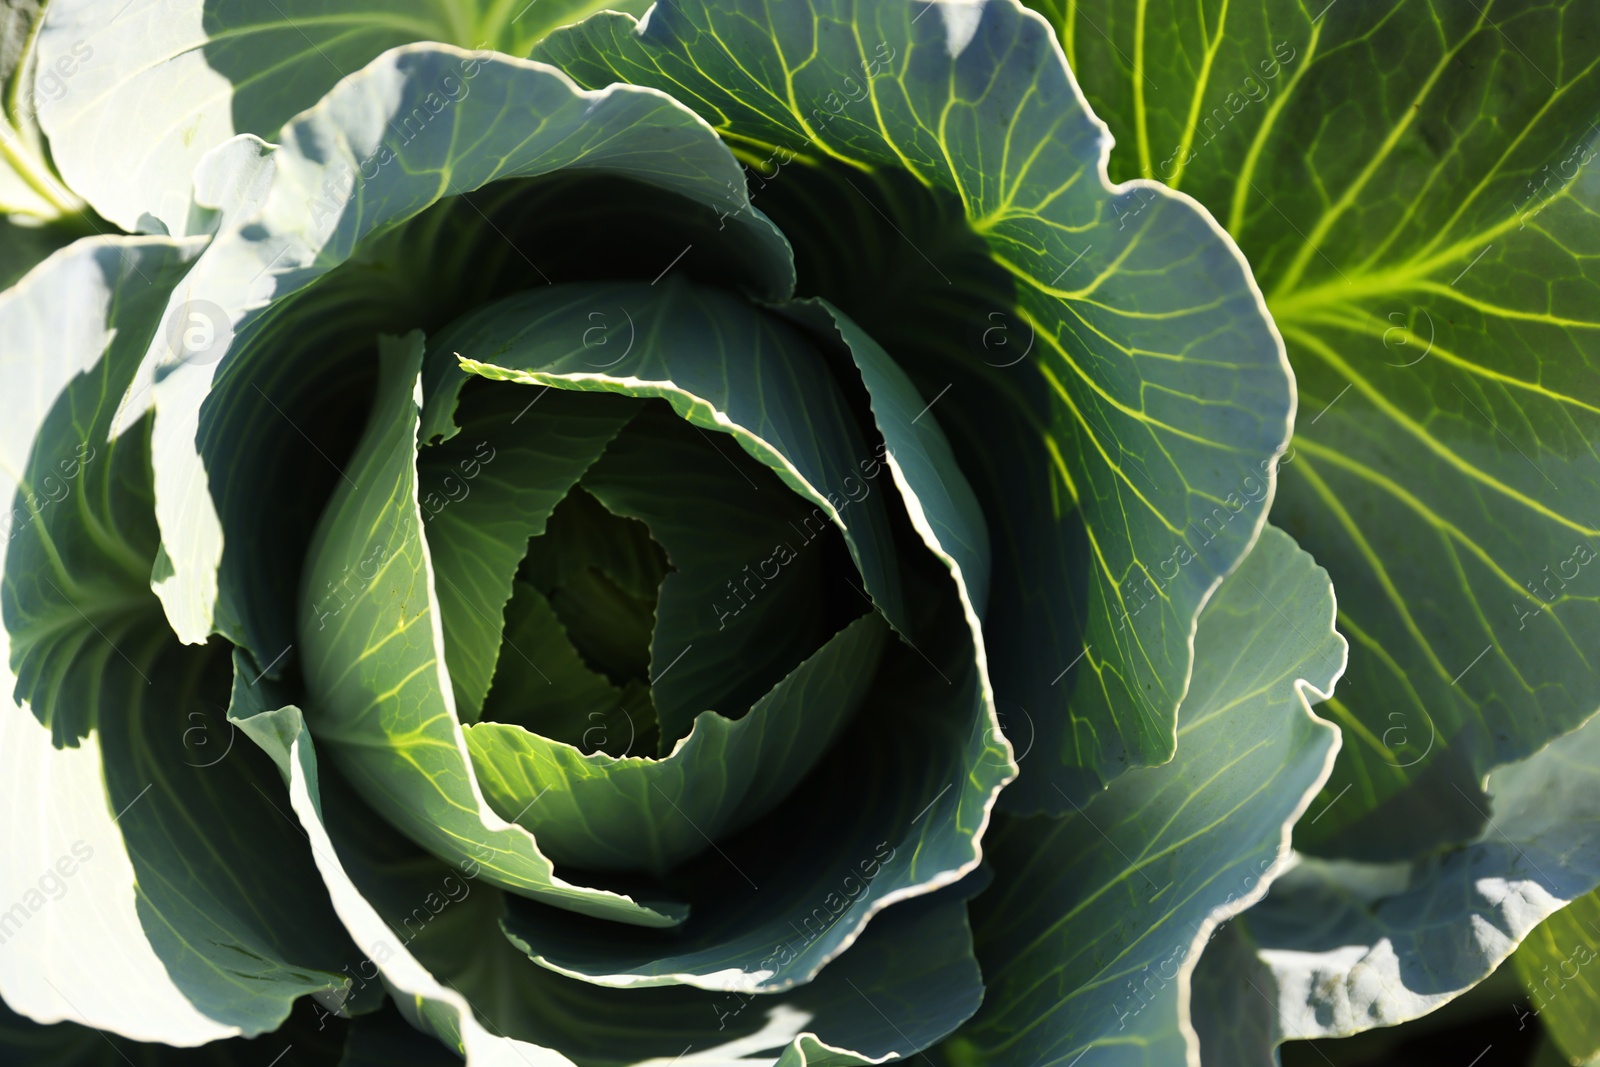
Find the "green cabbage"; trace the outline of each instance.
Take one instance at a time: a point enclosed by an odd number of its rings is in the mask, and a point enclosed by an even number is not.
[[[55,0],[9,7],[0,54],[0,354],[1,638],[12,706],[0,719],[0,776],[13,818],[0,823],[0,1054],[24,1062],[234,1062],[568,1064],[865,1064],[921,1055],[944,1067],[1275,1063],[1279,1044],[1407,1022],[1465,993],[1509,957],[1565,1055],[1595,1054],[1586,917],[1600,879],[1595,618],[1596,332],[1598,16],[1574,3],[1441,13],[1427,4],[1019,3],[1015,0],[664,0],[646,3]]]

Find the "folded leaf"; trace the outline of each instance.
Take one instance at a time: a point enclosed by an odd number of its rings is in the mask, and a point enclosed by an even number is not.
[[[475,392],[471,440],[460,436],[418,453],[419,496],[436,570],[447,661],[457,706],[465,721],[477,718],[495,671],[504,616],[518,565],[527,552],[529,538],[542,535],[551,513],[637,411],[621,399],[560,394],[546,399],[533,390],[498,389]],[[529,419],[522,417],[538,399],[544,401]]]
[[[925,1049],[970,1015],[981,998],[981,979],[972,955],[964,902],[987,881],[982,874],[891,909],[810,984],[768,996],[707,991],[686,987],[631,990],[608,989],[559,975],[531,963],[496,932],[506,899],[498,890],[476,881],[477,868],[444,865],[384,825],[336,775],[322,779],[321,818],[326,820],[327,845],[318,844],[319,861],[335,855],[343,873],[334,891],[359,890],[372,919],[381,917],[388,929],[357,938],[392,949],[391,963],[426,967],[454,1003],[471,1005],[476,1022],[526,1052],[538,1044],[584,1065],[627,1065],[676,1059],[687,1065],[737,1063],[766,1067],[822,1043],[847,1050],[839,1063],[875,1062]],[[435,994],[425,993],[424,1018],[439,1019]],[[310,753],[311,739],[302,732],[296,754]],[[280,729],[295,710],[278,711]],[[422,992],[412,979],[400,988]],[[385,964],[386,979],[399,977]]]
[[[1340,1036],[1414,1019],[1455,998],[1492,973],[1543,920],[1600,885],[1600,722],[1594,721],[1525,760],[1495,770],[1487,781],[1492,803],[1480,812],[1487,829],[1467,846],[1403,865],[1304,859],[1277,880],[1269,895],[1236,922],[1246,940],[1245,952],[1203,957],[1196,980],[1195,1018],[1204,1062],[1230,1066],[1273,1063],[1275,1045],[1287,1039]]]
[[[827,642],[845,624],[888,598],[900,595],[901,572],[890,545],[886,508],[855,508],[828,491],[852,526],[841,530],[820,504],[793,491],[775,470],[742,454],[733,433],[712,435],[658,402],[637,417],[589,472],[584,486],[611,510],[643,521],[667,553],[674,571],[661,581],[649,651],[652,699],[661,724],[660,751],[664,755],[689,732],[698,715],[710,709],[736,719]],[[867,541],[879,567],[868,580],[851,562],[848,545]],[[818,446],[846,463],[860,440],[831,441],[819,433]],[[822,421],[826,406],[790,405],[790,413]],[[755,379],[770,377],[757,365]]]
[[[871,736],[920,730],[928,746],[864,755],[885,742],[846,735],[834,745],[847,753],[817,767],[818,778],[869,778],[886,799],[879,805],[851,802],[841,823],[818,813],[773,815],[774,825],[805,824],[792,842],[755,827],[741,844],[716,840],[730,824],[691,801],[675,813],[645,794],[675,826],[677,846],[648,865],[663,871],[697,850],[693,869],[674,878],[705,918],[687,924],[671,943],[519,906],[507,926],[536,960],[556,970],[619,986],[686,982],[710,988],[768,990],[810,977],[900,892],[925,893],[971,870],[995,791],[1013,769],[996,732],[970,607],[948,577],[893,531],[894,510],[922,508],[870,483],[886,466],[867,446],[844,394],[820,372],[824,364],[809,340],[788,325],[708,289],[667,278],[656,284],[555,287],[517,296],[470,317],[435,338],[430,348],[459,355],[463,368],[493,380],[666,399],[682,417],[642,413],[584,476],[582,486],[614,512],[644,519],[678,570],[662,582],[651,661],[652,693],[667,747],[707,708],[736,714],[828,636],[813,629],[815,604],[832,579],[811,541],[831,523],[840,528],[863,580],[859,607],[876,605],[908,642],[865,696],[855,690],[836,711],[846,714],[859,702]],[[546,776],[501,769],[500,811],[549,824],[567,841],[582,832],[560,800],[544,812]],[[628,309],[638,337],[601,370],[587,339],[593,308]],[[726,435],[777,475],[739,487],[696,447],[712,435]],[[751,586],[726,563],[753,549],[777,559]],[[813,760],[841,720],[813,715],[804,747]],[[822,927],[776,965],[774,941],[787,941],[803,922]],[[621,858],[565,849],[575,867],[616,868]],[[447,406],[457,381],[441,377],[427,404]],[[894,872],[865,886],[857,865]],[[773,540],[800,558],[790,576]],[[908,864],[885,862],[903,846],[917,850]],[[830,902],[815,920],[817,884]],[[531,736],[520,743],[529,747],[555,751]],[[924,702],[915,725],[900,721]],[[749,595],[729,602],[724,585]],[[803,496],[811,512],[790,510]]]
[[[721,839],[771,805],[748,795],[737,822],[727,818],[734,791],[714,804],[644,788],[654,775],[679,772],[645,766],[628,779],[674,832],[661,855],[581,839],[613,835],[610,818],[549,796],[555,768],[532,770],[542,753],[591,766],[605,763],[511,731],[475,726],[475,753],[503,815],[534,821],[555,835],[557,858],[583,869],[649,868],[661,874],[697,852],[696,862],[671,880],[702,914],[670,942],[518,905],[508,927],[536,961],[562,972],[621,987],[683,981],[708,988],[767,990],[809,978],[899,892],[926,893],[970,870],[995,792],[1012,770],[996,732],[969,605],[946,595],[948,577],[893,531],[892,514],[903,503],[921,516],[921,506],[871,484],[886,466],[867,448],[845,396],[820,373],[821,357],[793,327],[707,289],[665,278],[655,285],[596,284],[536,290],[496,304],[446,330],[429,344],[433,353],[451,353],[473,374],[514,383],[664,398],[680,412],[642,412],[583,476],[581,486],[613,512],[643,519],[677,568],[662,583],[653,640],[652,693],[666,747],[706,708],[736,716],[830,636],[812,625],[832,568],[809,542],[833,524],[841,528],[864,580],[845,619],[876,603],[909,642],[864,696],[860,678],[829,716],[810,715],[787,782],[808,771],[857,703],[874,722],[834,743],[846,753],[817,768],[818,777],[869,778],[886,799],[882,805],[851,803],[841,822],[794,809],[771,816],[772,825],[805,824],[793,839],[754,827],[741,843]],[[594,307],[627,309],[637,332],[620,354],[596,353],[587,342]],[[797,558],[746,583],[726,560],[773,553],[774,540]],[[774,945],[816,918],[816,885],[829,900],[816,933],[775,965]],[[701,446],[724,434],[771,470],[727,474],[749,464],[726,454],[709,461]],[[462,379],[439,375],[428,392],[425,426],[450,406]],[[881,752],[883,733],[927,734],[927,745]],[[514,743],[527,772],[495,760],[492,739]],[[969,514],[947,519],[970,544]],[[885,862],[903,846],[916,850],[911,864]],[[726,596],[730,572],[752,602]],[[950,470],[951,492],[961,492],[959,472]],[[701,778],[689,777],[681,788],[704,789]],[[536,702],[538,686],[516,689]],[[921,612],[909,610],[914,583]],[[869,888],[856,867],[870,864]]]
[[[314,991],[342,998],[347,982],[337,972],[350,946],[315,888],[304,881],[310,869],[300,836],[265,824],[277,784],[246,751],[234,753],[221,726],[231,689],[225,648],[184,649],[164,626],[148,582],[158,549],[151,499],[148,419],[114,442],[106,440],[118,402],[198,242],[129,239],[84,241],[52,258],[0,299],[0,325],[8,339],[5,393],[17,405],[3,441],[10,518],[4,544],[3,598],[8,675],[6,779],[31,792],[16,809],[54,809],[54,816],[10,842],[6,869],[21,902],[0,917],[1,934],[22,937],[2,978],[13,1006],[42,1021],[70,1018],[137,1037],[186,1043],[275,1029],[297,996]],[[58,311],[68,293],[75,311],[64,334]],[[72,904],[46,912],[47,900],[75,890]],[[50,734],[26,719],[29,708]]]
[[[979,691],[979,667],[957,598],[940,589],[938,608],[924,612],[930,623],[914,646],[890,639],[873,685],[847,728],[807,779],[774,811],[742,833],[722,840],[673,872],[666,882],[691,904],[691,916],[671,937],[574,916],[513,900],[504,927],[540,965],[602,984],[627,988],[675,982],[745,994],[778,990],[813,978],[855,951],[850,946],[910,897],[921,897],[962,879],[977,867],[997,788],[1015,772],[1008,747],[995,736],[993,718]],[[939,575],[931,559],[914,589]]]
[[[864,616],[839,633],[736,721],[708,710],[695,718],[692,730],[664,759],[587,754],[518,726],[485,721],[466,727],[466,741],[487,800],[499,814],[526,827],[554,861],[587,870],[647,870],[661,876],[715,840],[750,824],[768,812],[810,772],[865,696],[889,631],[876,613]]]
[[[293,812],[308,840],[320,874],[340,918],[353,939],[368,952],[351,973],[361,983],[381,982],[399,995],[395,1001],[410,1022],[462,1054],[473,1067],[568,1067],[571,1061],[544,1048],[491,1033],[481,1025],[463,995],[439,983],[413,955],[351,879],[325,825],[324,818],[338,818],[343,812],[324,813],[316,754],[299,708],[290,706],[274,709],[263,706],[242,709],[230,719],[274,760],[287,785]]]
[[[1179,720],[1179,754],[1164,767],[1130,772],[1076,813],[1062,818],[1004,819],[989,840],[998,885],[974,903],[975,933],[987,988],[985,1007],[953,1043],[953,1054],[999,1065],[1184,1063],[1196,1056],[1186,1015],[1202,951],[1219,926],[1263,894],[1287,857],[1289,831],[1326,775],[1337,747],[1337,732],[1310,712],[1311,701],[1325,699],[1344,666],[1346,645],[1333,629],[1334,597],[1325,573],[1284,534],[1268,527],[1256,548],[1202,611],[1196,635],[1196,672]]]
[[[845,485],[872,456],[839,391],[807,339],[785,323],[719,291],[671,278],[652,284],[609,283],[537,290],[508,299],[458,324],[434,341],[434,350],[459,354],[464,370],[490,379],[665,399],[681,417],[704,430],[725,433],[747,453],[771,469],[796,494],[808,500],[843,533],[867,593],[901,633],[911,632],[889,528],[889,511],[879,493],[858,502],[844,496]],[[601,370],[588,342],[592,311],[613,306],[627,309],[636,343]],[[680,737],[697,706],[678,707],[671,693],[677,681],[657,696],[657,706],[669,720],[663,738]],[[719,593],[720,580],[699,594],[702,601]],[[637,464],[619,462],[620,478]],[[672,554],[673,545],[665,533],[656,534]]]
[[[626,895],[573,884],[559,877],[526,830],[497,816],[484,799],[471,764],[447,670],[434,571],[424,530],[416,476],[423,343],[416,334],[404,340],[384,340],[382,380],[369,427],[349,467],[350,484],[328,504],[309,554],[301,597],[309,604],[321,589],[342,580],[350,559],[372,564],[335,617],[314,628],[306,618],[300,636],[311,719],[320,742],[375,808],[417,840],[445,857],[480,861],[492,881],[521,893],[547,896],[572,909],[629,923],[665,926],[681,921],[685,910],[679,905],[638,902]]]
[[[910,629],[883,495],[845,496],[872,454],[814,348],[793,327],[727,295],[670,278],[655,284],[588,284],[542,288],[499,302],[458,322],[430,342],[430,362],[457,361],[470,375],[542,387],[536,392],[498,384],[499,404],[539,415],[538,400],[546,388],[665,398],[683,417],[633,404],[638,415],[582,477],[582,488],[612,512],[644,521],[676,571],[661,582],[650,646],[652,698],[659,718],[663,753],[687,733],[695,715],[709,708],[737,716],[833,634],[841,611],[826,604],[829,585],[852,601],[844,621],[874,603],[905,632]],[[624,352],[598,360],[592,345],[596,308],[622,308],[630,325]],[[860,575],[834,580],[829,542],[842,534]],[[428,406],[449,409],[470,376],[456,372],[429,394]],[[442,560],[464,551],[470,540],[458,535],[434,549]],[[756,464],[718,452],[718,438],[745,450]],[[481,599],[480,618],[493,612],[493,600]]]
[[[490,722],[522,726],[546,738],[590,752],[603,752],[616,756],[650,753],[656,749],[657,729],[648,686],[634,679],[621,688],[589,665],[572,642],[550,602],[538,588],[519,577],[515,584],[503,637],[504,648],[512,651],[500,664],[482,717]],[[524,659],[523,650],[538,650],[539,663]],[[518,802],[511,810],[520,811],[524,802]]]

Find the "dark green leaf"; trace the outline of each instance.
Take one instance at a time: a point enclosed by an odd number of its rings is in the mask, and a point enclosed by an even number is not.
[[[1305,3],[1128,5],[1098,0],[1054,9],[1091,103],[1119,137],[1114,172],[1161,177],[1192,193],[1225,222],[1252,262],[1297,373],[1302,418],[1272,516],[1328,568],[1340,592],[1341,628],[1353,642],[1351,674],[1328,709],[1347,739],[1323,798],[1327,816],[1300,829],[1300,847],[1323,854],[1391,861],[1472,837],[1482,827],[1483,776],[1579,725],[1600,707],[1600,680],[1588,635],[1600,628],[1596,439],[1600,434],[1600,291],[1590,264],[1600,243],[1595,117],[1600,111],[1600,10],[1586,3]]]
[[[556,509],[539,545],[531,546],[525,570],[532,582],[547,594],[585,570],[595,570],[632,597],[653,602],[669,566],[662,548],[653,540],[646,523],[612,513],[580,487],[569,494]]]
[[[1005,819],[988,838],[998,886],[975,903],[975,931],[987,985],[986,1006],[956,1043],[983,1063],[1039,1067],[1073,1063],[1159,1065],[1189,1062],[1197,1053],[1188,1034],[1188,990],[1202,951],[1218,926],[1261,895],[1288,858],[1288,832],[1325,776],[1338,743],[1336,731],[1310,712],[1310,701],[1324,699],[1344,667],[1346,643],[1334,630],[1334,598],[1326,574],[1283,533],[1268,527],[1255,549],[1202,611],[1196,635],[1196,672],[1179,721],[1178,755],[1164,767],[1132,771],[1070,817]]]
[[[528,548],[529,538],[542,535],[551,513],[637,410],[620,398],[561,394],[546,398],[541,391],[503,387],[471,390],[457,416],[471,431],[420,451],[417,462],[418,494],[435,569],[446,656],[457,709],[465,722],[477,719],[500,652],[505,605],[511,597],[514,575]]]
[[[1291,398],[1282,352],[1242,258],[1204,213],[1155,186],[1110,189],[1104,178],[1105,130],[1083,105],[1049,30],[1014,3],[946,4],[665,0],[642,27],[626,16],[601,15],[553,35],[535,51],[591,87],[622,79],[665,89],[696,108],[765,176],[792,161],[769,195],[800,200],[826,176],[857,198],[889,200],[880,172],[906,170],[918,196],[957,205],[963,247],[976,243],[983,254],[947,274],[891,217],[894,259],[927,258],[939,276],[897,304],[878,299],[879,277],[864,272],[823,293],[867,328],[913,376],[935,418],[950,429],[957,460],[983,497],[996,551],[987,640],[997,697],[1027,708],[1036,725],[1038,755],[1005,801],[1024,810],[1070,811],[1058,786],[1080,799],[1129,767],[1162,763],[1173,756],[1175,711],[1190,672],[1192,624],[1204,599],[1249,546],[1265,517],[1273,457],[1286,438]],[[827,214],[795,208],[779,220],[803,244],[805,227],[820,228],[833,259],[853,259],[855,235],[841,232]],[[967,339],[987,312],[1014,327],[1021,355],[1002,367]]]

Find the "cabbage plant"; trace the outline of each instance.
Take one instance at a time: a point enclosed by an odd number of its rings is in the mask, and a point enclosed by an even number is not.
[[[0,141],[0,422],[7,819],[0,830],[0,1047],[10,1062],[641,1064],[860,1065],[920,1055],[944,1067],[1275,1064],[1280,1045],[1418,1020],[1506,966],[1524,990],[1512,1006],[1573,1062],[1600,1054],[1592,976],[1600,844],[1596,531],[1600,205],[1600,14],[1583,4],[934,0],[399,0],[54,0],[6,8]]]

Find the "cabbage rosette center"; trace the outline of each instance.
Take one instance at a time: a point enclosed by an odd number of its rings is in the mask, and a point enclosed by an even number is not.
[[[425,343],[419,334],[383,341],[378,396],[367,428],[313,538],[299,601],[309,728],[367,804],[438,858],[468,866],[510,894],[504,932],[536,961],[559,972],[618,987],[675,983],[760,992],[807,980],[888,903],[956,881],[977,865],[976,832],[1011,763],[993,728],[965,586],[917,535],[890,470],[893,448],[831,371],[848,357],[838,340],[725,291],[670,277],[659,282],[567,283],[514,294],[460,318]]]

